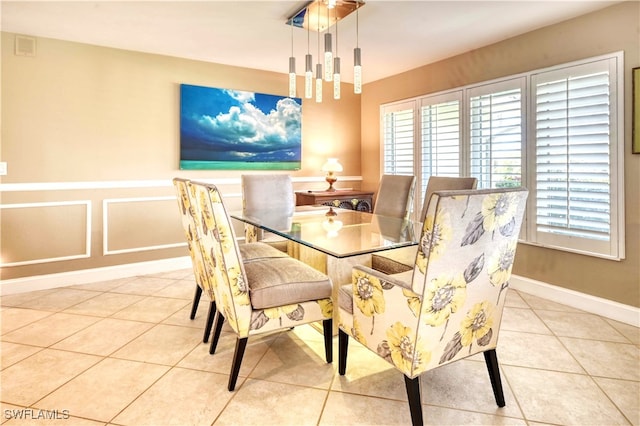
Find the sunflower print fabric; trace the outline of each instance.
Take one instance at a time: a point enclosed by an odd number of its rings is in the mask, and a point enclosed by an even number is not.
[[[496,349],[504,301],[515,261],[518,237],[528,192],[522,188],[437,192],[431,197],[424,225],[413,272],[389,276],[364,266],[356,266],[352,272],[353,300],[352,314],[339,307],[339,325],[342,330],[411,378],[438,366],[491,349]]]

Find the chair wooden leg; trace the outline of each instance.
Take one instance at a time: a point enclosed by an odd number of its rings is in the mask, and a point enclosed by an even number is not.
[[[405,381],[405,385],[407,393],[411,416],[413,426],[423,426],[423,419],[421,401],[419,377],[411,379],[404,375]]]
[[[233,362],[232,364],[230,378],[229,376],[228,391],[234,391],[235,387],[242,361],[248,338],[238,338],[236,341],[236,345]]]
[[[340,329],[339,330],[339,374],[344,375],[346,371],[347,352],[349,340],[349,335]]]
[[[190,318],[191,320],[195,319],[196,314],[202,292],[202,288],[198,285],[196,283],[196,288],[192,305],[191,313],[190,314]]]
[[[212,340],[210,346],[209,353],[214,355],[217,345],[221,332],[224,322],[224,316],[219,312],[221,311],[216,311],[215,321],[215,325],[214,327]]]
[[[499,366],[495,349],[487,351],[483,353],[484,355],[490,378],[496,402],[499,407],[503,407],[506,405],[502,386],[501,381]]]
[[[215,301],[211,301],[210,304],[206,322],[205,327],[205,329],[203,339],[203,343],[207,343],[210,335],[215,314],[216,314],[216,305]]]
[[[333,345],[332,341],[333,335],[332,337],[333,331],[333,322],[331,318],[323,321],[324,342],[325,346],[325,355],[327,363],[332,363],[333,359]]]

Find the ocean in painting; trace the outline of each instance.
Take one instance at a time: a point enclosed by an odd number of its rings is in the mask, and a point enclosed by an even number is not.
[[[299,170],[301,166],[301,99],[250,92],[181,84],[180,89],[180,169],[196,170]]]

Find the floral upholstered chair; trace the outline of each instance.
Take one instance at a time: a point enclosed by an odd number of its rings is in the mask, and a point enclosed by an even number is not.
[[[331,298],[332,284],[328,276],[288,256],[243,262],[235,235],[218,189],[212,184],[192,182],[203,220],[202,244],[205,268],[208,274],[215,276],[214,292],[218,305],[210,353],[214,354],[224,320],[226,320],[237,336],[235,352],[228,385],[229,392],[234,390],[247,341],[249,336],[280,329],[285,329],[308,323],[322,321],[324,330],[325,354],[328,363],[332,363],[332,320],[333,306]]]
[[[372,268],[381,272],[388,274],[393,274],[412,270],[417,251],[417,246],[409,246],[372,254]],[[473,177],[456,177],[430,176],[428,182],[419,219],[420,223],[424,222],[430,198],[433,193],[437,191],[448,190],[454,190],[475,189],[477,184],[477,179]]]
[[[216,308],[212,281],[213,277],[207,274],[204,266],[200,243],[202,230],[202,221],[199,216],[198,209],[193,192],[193,188],[189,184],[189,179],[174,178],[173,183],[177,193],[177,198],[183,226],[190,256],[192,261],[193,270],[196,283],[196,288],[190,315],[191,321],[195,318],[200,299],[203,292],[209,297],[210,303],[202,342],[207,342],[210,334]],[[244,261],[286,256],[281,252],[264,244],[255,243],[241,246],[241,254]]]
[[[341,287],[339,291],[339,374],[345,375],[349,336],[379,355],[404,374],[413,425],[422,425],[422,413],[419,377],[424,372],[480,352],[484,355],[497,404],[501,407],[505,405],[495,348],[496,348],[503,307],[510,278],[528,191],[523,188],[450,191],[435,192],[429,205],[413,270],[400,274],[388,275],[360,265],[353,269],[352,283]]]

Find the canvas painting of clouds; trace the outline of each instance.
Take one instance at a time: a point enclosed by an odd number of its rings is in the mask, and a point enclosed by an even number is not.
[[[299,170],[301,166],[301,99],[243,91],[180,84],[180,169],[187,170]]]

